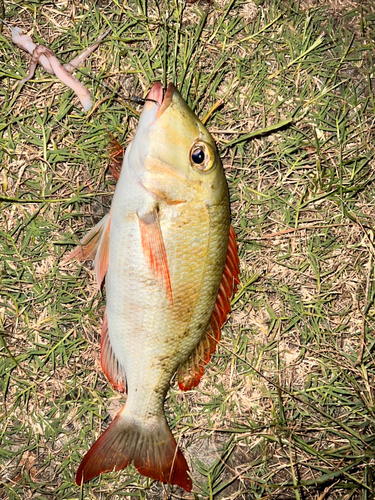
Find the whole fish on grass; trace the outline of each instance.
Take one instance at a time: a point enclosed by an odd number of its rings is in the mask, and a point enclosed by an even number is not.
[[[95,259],[96,278],[99,288],[105,275],[107,301],[101,336],[101,362],[103,370],[115,389],[127,393],[127,402],[107,429],[86,454],[77,472],[76,481],[80,484],[103,472],[122,469],[132,462],[141,474],[191,491],[192,483],[186,461],[169,429],[163,406],[171,379],[177,369],[180,390],[189,390],[197,385],[220,337],[220,329],[230,310],[230,299],[238,282],[239,265],[234,233],[230,226],[228,189],[218,152],[211,136],[171,83],[164,94],[162,85],[158,82],[152,87],[142,113],[136,134],[126,151],[110,211],[90,232],[70,256],[83,260]]]

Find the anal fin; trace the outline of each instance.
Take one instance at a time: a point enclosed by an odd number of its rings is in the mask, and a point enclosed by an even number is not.
[[[103,318],[101,334],[101,364],[103,372],[111,383],[115,390],[125,393],[126,391],[126,376],[124,370],[119,363],[116,357],[111,344],[108,329],[108,323],[106,311]]]
[[[227,256],[217,298],[213,312],[207,329],[201,341],[185,363],[178,369],[178,378],[179,388],[184,391],[189,390],[197,386],[204,372],[204,367],[209,361],[220,339],[222,326],[225,322],[230,311],[230,301],[236,290],[239,282],[239,261],[237,249],[235,233],[231,225],[230,229]]]

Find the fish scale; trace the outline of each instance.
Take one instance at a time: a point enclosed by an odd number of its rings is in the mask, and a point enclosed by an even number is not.
[[[105,432],[94,444],[83,459],[76,476],[78,485],[105,471],[124,469],[132,461],[140,473],[161,481],[178,485],[191,492],[192,486],[188,466],[171,433],[164,414],[164,400],[174,373],[179,369],[179,384],[184,391],[196,386],[220,336],[220,328],[230,309],[229,301],[238,281],[238,260],[233,232],[230,228],[230,217],[227,185],[219,156],[211,136],[182,98],[173,85],[169,84],[164,96],[161,84],[156,82],[151,90],[142,114],[135,137],[126,152],[109,214],[87,235],[71,256],[84,260],[95,255],[95,267],[99,288],[105,275],[107,305],[102,330],[102,368],[116,390],[127,391],[126,403]]]

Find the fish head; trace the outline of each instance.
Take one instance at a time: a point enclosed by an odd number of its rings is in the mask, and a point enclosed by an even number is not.
[[[228,196],[226,182],[220,158],[214,141],[206,128],[183,99],[171,82],[164,93],[161,83],[157,82],[153,86],[148,95],[131,148],[129,155],[129,165],[136,177],[143,187],[168,204],[189,201],[200,200],[209,205],[218,203]]]

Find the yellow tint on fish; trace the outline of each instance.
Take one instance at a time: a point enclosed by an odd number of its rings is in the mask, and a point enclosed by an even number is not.
[[[82,259],[95,257],[98,286],[105,275],[107,303],[102,332],[102,368],[116,390],[127,391],[127,403],[84,458],[75,478],[78,484],[106,471],[122,469],[132,462],[141,473],[161,481],[178,485],[190,491],[192,484],[187,464],[170,431],[165,417],[163,403],[172,378],[178,368],[181,389],[188,389],[196,385],[220,335],[220,327],[227,315],[238,272],[238,260],[233,236],[230,232],[230,217],[227,185],[218,153],[211,135],[170,83],[164,97],[161,83],[155,83],[149,94],[134,139],[126,151],[110,212],[86,237],[73,255]]]

